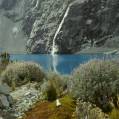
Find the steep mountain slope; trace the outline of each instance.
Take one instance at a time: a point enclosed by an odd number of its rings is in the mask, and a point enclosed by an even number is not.
[[[80,50],[92,47],[115,48],[119,48],[119,4],[119,0],[88,0],[82,3],[78,2],[79,0],[74,4],[72,4],[70,8],[69,13],[65,21],[59,34],[59,36],[57,36],[56,43],[58,45],[60,53],[74,53],[80,51]]]
[[[118,39],[119,33],[119,0],[0,0],[0,47],[11,52],[25,52],[25,51],[33,53],[50,53],[52,49],[53,39],[55,40],[55,44],[58,49],[58,53],[75,53],[84,49],[92,47],[119,48],[119,37]]]
[[[1,0],[0,3],[0,48],[6,51],[8,51],[12,53],[22,53],[26,51],[26,49],[25,45],[27,40],[22,30],[22,21],[20,20],[23,15],[22,8],[21,10],[22,4],[20,3],[18,4],[17,5],[15,0]],[[21,15],[16,15],[19,14]]]
[[[2,27],[0,27],[1,32],[0,37],[0,38],[5,40],[0,40],[1,41],[1,45],[0,47],[4,48],[5,49],[12,50],[12,47],[11,47],[13,43],[13,47],[15,42],[16,46],[16,49],[13,49],[13,50],[20,51],[24,51],[25,47],[26,48],[28,52],[37,53],[46,53],[50,52],[52,43],[52,39],[54,35],[58,25],[68,5],[70,0],[19,0],[1,0],[0,2],[0,6],[1,10],[0,14],[2,14],[2,17],[6,17],[4,18],[8,20],[7,21],[6,23],[2,22],[2,24],[12,30],[13,31],[11,32],[8,32],[4,33]],[[6,34],[10,34],[10,36],[13,36],[12,32],[16,32],[15,33],[16,37],[16,38],[4,36]],[[18,29],[16,26],[20,27],[20,30],[19,33],[22,34],[17,36]],[[11,24],[8,22],[12,22],[15,24],[11,26],[8,24]],[[3,28],[6,30],[8,29],[7,28]],[[23,38],[21,37],[23,34]],[[3,12],[4,12],[3,15],[2,12]],[[15,26],[15,27],[12,26],[16,25]],[[4,44],[4,47],[2,47],[3,46]],[[27,39],[27,43],[26,41]],[[20,45],[19,43],[20,41]]]

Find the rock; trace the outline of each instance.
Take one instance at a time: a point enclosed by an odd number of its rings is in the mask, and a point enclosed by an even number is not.
[[[4,84],[0,84],[0,94],[2,94],[9,95],[11,90],[9,86],[7,84],[3,83]]]
[[[6,111],[0,110],[0,119],[16,119],[10,112]]]
[[[7,99],[10,105],[14,104],[13,103],[13,99],[11,95],[9,95],[8,94]]]
[[[58,47],[58,53],[75,53],[91,47],[94,47],[99,48],[97,47],[112,48],[119,47],[118,42],[119,42],[118,37],[119,35],[118,30],[119,32],[118,17],[118,10],[117,10],[119,5],[117,0],[114,1],[112,0],[109,1],[105,0],[101,3],[100,0],[74,0],[73,3],[71,0],[67,1],[61,1],[61,3],[64,8],[61,7],[59,2],[56,5],[58,5],[57,9],[60,9],[56,12],[51,8],[50,12],[48,15],[49,6],[47,6],[47,2],[43,2],[40,4],[44,3],[47,7],[42,7],[43,13],[42,11],[41,16],[38,20],[36,19],[33,25],[32,24],[30,39],[29,38],[30,44],[27,45],[31,52],[36,53],[45,53],[50,52],[52,46],[52,42],[54,35],[63,19],[63,14],[64,16],[66,12],[69,5],[70,7],[69,11],[66,17],[56,38],[56,44]],[[59,16],[58,16],[61,12],[64,13]],[[45,21],[46,16],[47,17],[47,21]],[[54,9],[55,7],[55,2],[54,3]],[[41,40],[42,42],[37,42]],[[52,0],[49,1],[52,2]],[[43,10],[46,9],[46,11]]]
[[[11,105],[10,104],[6,96],[2,94],[0,96],[0,107],[3,108],[7,108]]]
[[[30,28],[31,32],[28,33],[29,39],[29,43],[27,44],[29,51],[33,52],[34,53],[49,53],[52,47],[53,39],[55,33],[60,25],[62,25],[60,30],[56,37],[56,44],[58,47],[58,53],[75,53],[80,51],[91,47],[94,47],[99,48],[97,47],[112,48],[119,47],[118,42],[119,42],[118,38],[119,34],[118,33],[119,29],[118,20],[118,1],[116,0],[115,1],[111,0],[109,1],[105,0],[101,3],[100,0],[72,0],[62,1],[62,0],[58,3],[59,2],[51,0],[46,2],[43,1],[38,4],[45,5],[38,9],[40,10],[41,8],[42,12],[40,12],[41,16],[41,17],[35,19],[34,22]],[[63,19],[68,7],[70,8],[65,19]],[[52,6],[48,6],[47,3],[51,3],[53,2]],[[28,22],[32,19],[28,19],[24,22]],[[48,13],[48,12],[50,8],[50,13]],[[27,29],[27,26],[24,28]],[[113,21],[113,25],[111,25],[112,23]],[[53,7],[54,9],[51,8]],[[57,8],[58,10],[55,9]],[[33,12],[32,15],[34,14]]]
[[[14,6],[16,2],[15,1],[17,0],[0,0],[0,7],[5,8],[3,9],[9,10]]]
[[[8,108],[13,104],[13,100],[12,96],[10,96],[11,89],[10,88],[6,83],[2,83],[1,85],[0,83],[0,108]]]
[[[117,0],[112,1],[112,0],[109,1],[105,0],[101,3],[100,0],[89,0],[81,2],[79,1],[81,0],[77,0],[75,3],[71,4],[71,6],[68,14],[56,39],[56,43],[59,48],[59,53],[75,53],[82,50],[87,48],[88,47],[97,47],[112,48],[119,47],[118,43],[119,41],[118,37],[119,35],[117,32],[119,30],[119,26],[116,22],[118,18],[116,17],[118,13],[118,10],[115,8],[118,8],[118,4],[119,5]],[[111,25],[112,23],[113,21],[113,25]]]
[[[34,103],[35,105],[37,101],[40,101],[41,94],[40,91],[35,88],[37,84],[38,83],[32,83],[31,82],[30,87],[29,89],[29,84],[24,85],[12,92],[11,93],[11,94],[14,100],[15,98],[16,102],[15,104],[14,102],[13,108],[15,113],[13,114],[18,118],[19,118],[23,116],[25,112],[29,110],[30,108],[34,106]]]

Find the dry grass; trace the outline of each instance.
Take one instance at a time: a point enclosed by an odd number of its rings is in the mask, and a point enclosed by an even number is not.
[[[55,102],[49,105],[49,107],[53,112],[53,114],[47,119],[71,119],[75,118],[73,114],[75,112],[75,108],[76,106],[74,101],[71,97],[67,96],[66,96],[62,98],[61,97],[60,101],[62,105],[60,107],[56,107],[56,106]]]
[[[119,119],[119,109],[114,108],[110,114],[109,112],[109,115],[110,119]]]
[[[74,119],[74,117],[72,117],[73,113],[75,110],[76,105],[75,104],[73,99],[68,96],[66,96],[60,99],[62,105],[60,107],[56,107],[56,103],[55,101],[53,102],[45,102],[37,103],[35,107],[27,112],[25,117],[23,118],[26,119]]]

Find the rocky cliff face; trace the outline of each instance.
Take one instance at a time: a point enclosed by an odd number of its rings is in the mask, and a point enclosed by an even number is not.
[[[17,27],[13,27],[13,24],[11,27],[13,35],[15,35],[19,37],[10,40],[9,37],[4,37],[1,35],[0,37],[3,37],[5,40],[8,39],[7,41],[10,41],[11,44],[15,44],[14,43],[18,44],[18,40],[22,42],[22,46],[20,43],[19,45],[17,48],[17,50],[19,46],[21,47],[22,47],[26,46],[26,50],[29,52],[36,53],[49,53],[51,49],[52,44],[52,40],[58,26],[69,3],[71,1],[69,0],[19,0],[1,0],[0,3],[0,7],[1,11],[0,14],[15,24]],[[18,32],[18,28],[19,26],[20,28],[19,33],[24,33],[21,35],[24,35],[24,40],[19,36],[17,34]],[[3,44],[3,40],[1,40],[1,44]],[[10,47],[9,44],[8,47]],[[3,13],[4,11],[4,15]]]
[[[58,44],[60,53],[74,53],[86,48],[95,47],[114,48],[119,48],[119,44],[118,46],[119,40],[118,36],[119,34],[119,0],[88,0],[81,3],[79,0],[77,2],[71,5],[67,18],[66,18],[61,30],[58,36],[57,35],[56,43]]]
[[[50,53],[52,49],[53,41],[54,36],[56,36],[55,40],[55,44],[58,48],[58,53],[75,53],[83,49],[91,47],[100,47],[117,48],[119,47],[118,43],[119,43],[118,37],[119,33],[119,0],[0,0],[0,23],[1,21],[0,28],[1,33],[0,36],[0,48],[6,48],[10,50],[8,47],[12,48],[16,45],[14,50],[24,52],[22,51],[27,51],[33,53]],[[56,30],[58,32],[56,35]]]

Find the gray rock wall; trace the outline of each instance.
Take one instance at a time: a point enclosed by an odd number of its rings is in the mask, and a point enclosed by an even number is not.
[[[69,13],[63,25],[59,35],[57,36],[56,43],[58,44],[60,53],[75,53],[84,49],[92,47],[96,47],[115,48],[119,48],[119,43],[118,45],[119,39],[118,40],[119,30],[119,7],[119,0],[89,0],[82,2],[78,2],[81,0],[79,0],[74,3],[74,4],[71,5]]]
[[[109,47],[114,48],[114,47],[118,48],[119,46],[117,45],[118,41],[119,29],[119,0],[0,0],[0,48],[6,49],[10,52],[21,52],[42,53],[50,53],[52,48],[53,38],[63,18],[68,7],[70,6],[70,9],[66,18],[65,18],[61,28],[56,38],[56,44],[58,48],[58,53],[75,53],[84,49],[92,47]],[[109,44],[113,42],[113,46]]]

